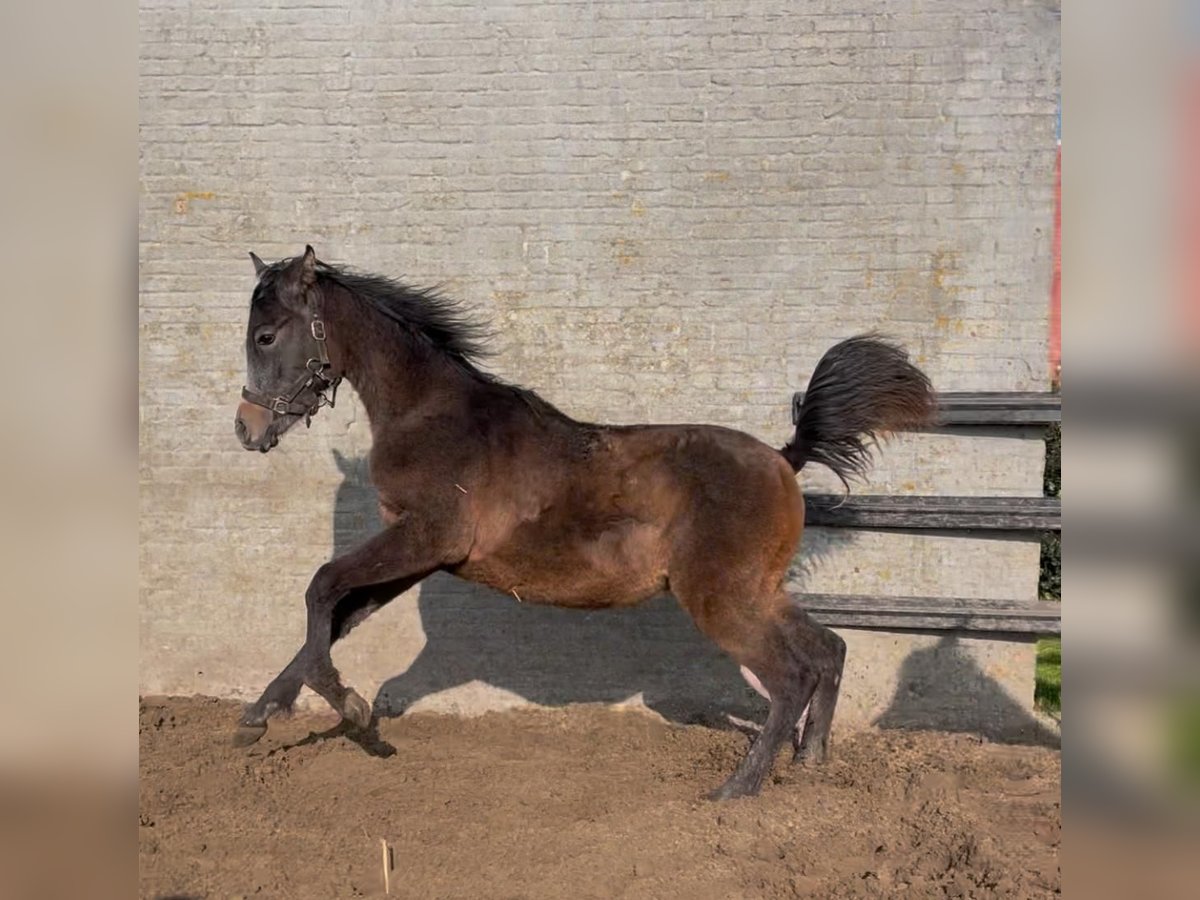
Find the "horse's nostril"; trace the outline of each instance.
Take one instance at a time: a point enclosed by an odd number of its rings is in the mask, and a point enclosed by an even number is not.
[[[238,438],[246,449],[257,449],[257,445],[261,443],[271,431],[271,411],[253,405],[247,402],[242,402],[239,406],[235,415],[235,432]]]

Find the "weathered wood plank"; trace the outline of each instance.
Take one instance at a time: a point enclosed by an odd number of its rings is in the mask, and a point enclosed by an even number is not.
[[[1053,393],[1031,392],[943,392],[938,395],[938,419],[936,426],[957,426],[961,425],[990,426],[1046,425],[1061,422],[1061,395]],[[797,423],[805,392],[797,392],[793,394],[792,411],[793,424]]]
[[[899,528],[903,529],[1061,531],[1061,499],[1045,497],[978,497],[894,495],[880,496],[850,496],[823,494],[806,494],[806,524],[816,526],[882,529]]]
[[[884,597],[830,594],[792,594],[797,603],[823,625],[842,627],[889,628],[1054,634],[1061,634],[1061,604],[1051,602],[924,597]]]
[[[1061,395],[1053,393],[1009,392],[946,392],[939,395],[939,425],[973,425],[992,426],[1015,425],[1047,425],[1061,422]]]

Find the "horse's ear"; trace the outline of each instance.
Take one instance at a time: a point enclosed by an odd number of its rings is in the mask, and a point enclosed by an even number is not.
[[[311,245],[306,245],[305,251],[302,259],[301,270],[301,278],[304,285],[309,286],[315,283],[316,277],[315,271],[317,262],[314,251]]]
[[[306,245],[304,253],[288,261],[283,285],[278,293],[279,300],[285,307],[302,314],[308,310],[310,301],[308,289],[314,287],[316,282],[316,271],[318,263],[312,245]]]
[[[252,251],[249,254],[255,269],[255,275],[259,277],[268,266]]]

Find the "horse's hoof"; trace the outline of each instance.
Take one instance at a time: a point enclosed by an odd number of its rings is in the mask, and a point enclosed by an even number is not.
[[[792,764],[800,766],[819,766],[825,764],[829,758],[829,753],[827,749],[819,746],[812,746],[808,747],[801,747],[795,750],[792,759]]]
[[[359,729],[365,729],[369,727],[372,717],[372,710],[370,704],[352,689],[348,692],[343,702],[343,717]]]
[[[706,798],[711,801],[722,801],[752,796],[758,794],[758,789],[745,785],[732,779],[707,794]]]
[[[235,731],[232,741],[233,747],[247,747],[257,742],[267,731],[267,724],[255,725],[240,724]]]

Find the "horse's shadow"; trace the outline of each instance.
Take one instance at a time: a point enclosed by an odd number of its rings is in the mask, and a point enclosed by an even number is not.
[[[726,727],[727,715],[761,720],[767,706],[741,677],[737,666],[700,633],[672,596],[657,597],[633,609],[582,611],[529,604],[439,572],[421,583],[417,603],[426,643],[407,670],[384,681],[373,702],[377,716],[397,716],[425,697],[479,681],[539,705],[555,707],[575,703],[620,703],[637,698],[669,721]],[[368,480],[365,460],[333,454],[343,478],[334,507],[334,553],[339,556],[382,528],[375,493]]]

